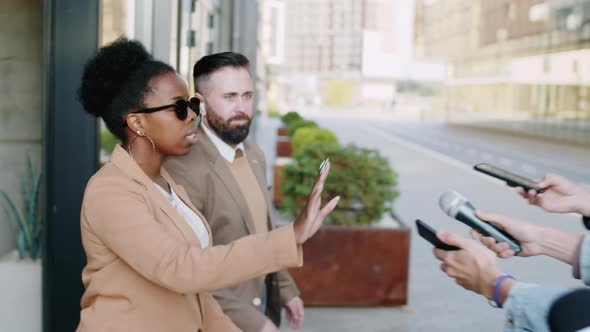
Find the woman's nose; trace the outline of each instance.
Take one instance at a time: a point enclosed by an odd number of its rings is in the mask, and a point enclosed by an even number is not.
[[[194,111],[190,108],[188,108],[188,114],[187,119],[189,122],[193,122],[197,119],[197,115],[195,111]]]

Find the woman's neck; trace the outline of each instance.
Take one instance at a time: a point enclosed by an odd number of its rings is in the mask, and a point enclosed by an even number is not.
[[[138,137],[134,140],[132,145],[126,144],[124,147],[138,164],[150,179],[154,181],[158,180],[161,176],[161,168],[164,158],[163,154],[154,149],[149,139],[142,137]]]

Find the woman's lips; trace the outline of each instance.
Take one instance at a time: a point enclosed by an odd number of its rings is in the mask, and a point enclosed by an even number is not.
[[[197,142],[197,132],[196,127],[192,132],[185,136],[186,138],[190,144],[196,144]]]

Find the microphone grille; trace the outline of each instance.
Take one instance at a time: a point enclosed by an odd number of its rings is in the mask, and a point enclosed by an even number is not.
[[[439,201],[439,205],[442,210],[450,217],[455,218],[458,212],[458,208],[468,200],[456,191],[447,191],[440,196]]]

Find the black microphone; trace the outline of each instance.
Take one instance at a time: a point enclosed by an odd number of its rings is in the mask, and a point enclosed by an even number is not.
[[[439,199],[439,206],[447,215],[463,223],[476,230],[484,236],[493,237],[498,243],[505,242],[509,244],[510,248],[517,254],[521,251],[520,243],[510,235],[496,226],[480,219],[475,214],[475,207],[464,197],[460,194],[454,191],[449,191],[442,194]]]

